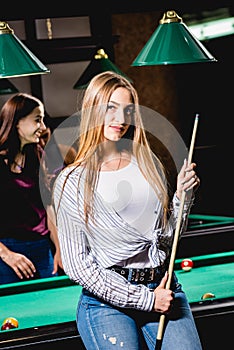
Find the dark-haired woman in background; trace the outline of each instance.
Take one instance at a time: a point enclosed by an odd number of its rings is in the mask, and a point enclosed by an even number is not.
[[[49,177],[46,173],[46,168],[43,164],[43,150],[39,143],[40,135],[46,128],[44,121],[44,104],[37,98],[27,93],[18,93],[5,102],[0,113],[0,196],[1,200],[0,243],[0,284],[10,283],[37,278],[55,277],[62,266],[53,209],[51,202],[51,196],[49,182]]]

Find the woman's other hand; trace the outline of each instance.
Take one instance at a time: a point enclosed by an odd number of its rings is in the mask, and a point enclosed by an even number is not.
[[[2,260],[14,270],[17,276],[21,279],[26,278],[33,278],[36,271],[36,269],[33,263],[25,256],[19,253],[14,252],[10,250],[6,247],[2,245],[1,246],[1,252],[0,256]]]
[[[186,159],[177,177],[177,187],[176,194],[179,200],[180,199],[181,199],[183,191],[188,192],[192,190],[195,192],[198,188],[200,185],[200,180],[196,173],[195,169],[196,167],[196,163],[192,163],[188,165],[188,163]]]

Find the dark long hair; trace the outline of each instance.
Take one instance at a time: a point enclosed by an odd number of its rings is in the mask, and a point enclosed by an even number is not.
[[[18,133],[17,126],[19,120],[25,117],[31,113],[34,109],[43,103],[37,98],[29,94],[25,93],[18,93],[6,101],[2,108],[0,112],[0,154],[3,154],[7,157],[9,168],[14,161],[16,155],[20,150],[20,141]],[[25,155],[27,159],[25,166],[25,171],[29,171],[31,175],[38,175],[39,167],[40,160],[42,155],[42,150],[39,145],[35,143],[36,144],[29,144],[25,145],[22,151]]]

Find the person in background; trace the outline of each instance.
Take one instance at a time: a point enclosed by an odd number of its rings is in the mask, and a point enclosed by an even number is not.
[[[51,192],[49,182],[49,178],[46,173],[46,166],[42,160],[44,151],[39,144],[40,136],[46,128],[44,121],[44,105],[38,98],[26,93],[18,93],[5,102],[0,112],[0,193],[1,203],[0,244],[0,284],[11,283],[33,279],[52,277],[57,275],[62,266],[60,251],[53,207],[51,201]]]
[[[86,349],[95,349],[136,350],[143,349],[143,343],[149,349],[155,349],[156,339],[160,315],[167,314],[167,321],[162,346],[162,350],[201,350],[201,345],[188,300],[174,272],[170,289],[165,288],[168,275],[168,263],[181,200],[182,192],[186,190],[186,198],[182,218],[181,232],[185,230],[189,212],[194,200],[194,193],[201,182],[195,171],[196,163],[188,164],[186,158],[177,177],[177,188],[170,202],[164,168],[158,157],[152,153],[145,133],[140,112],[138,95],[132,84],[122,76],[109,71],[96,75],[91,81],[85,92],[82,106],[78,152],[75,161],[60,172],[55,181],[53,195],[64,271],[70,279],[83,287],[77,309],[77,327]]]

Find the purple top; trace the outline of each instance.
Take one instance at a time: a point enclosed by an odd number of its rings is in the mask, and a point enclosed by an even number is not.
[[[46,211],[41,198],[41,194],[39,186],[39,180],[38,176],[31,176],[24,172],[24,170],[20,173],[14,173],[10,171],[2,156],[0,158],[0,197],[1,201],[0,220],[0,239],[5,238],[14,238],[24,240],[36,240],[49,233],[49,230],[47,226],[47,218]]]

